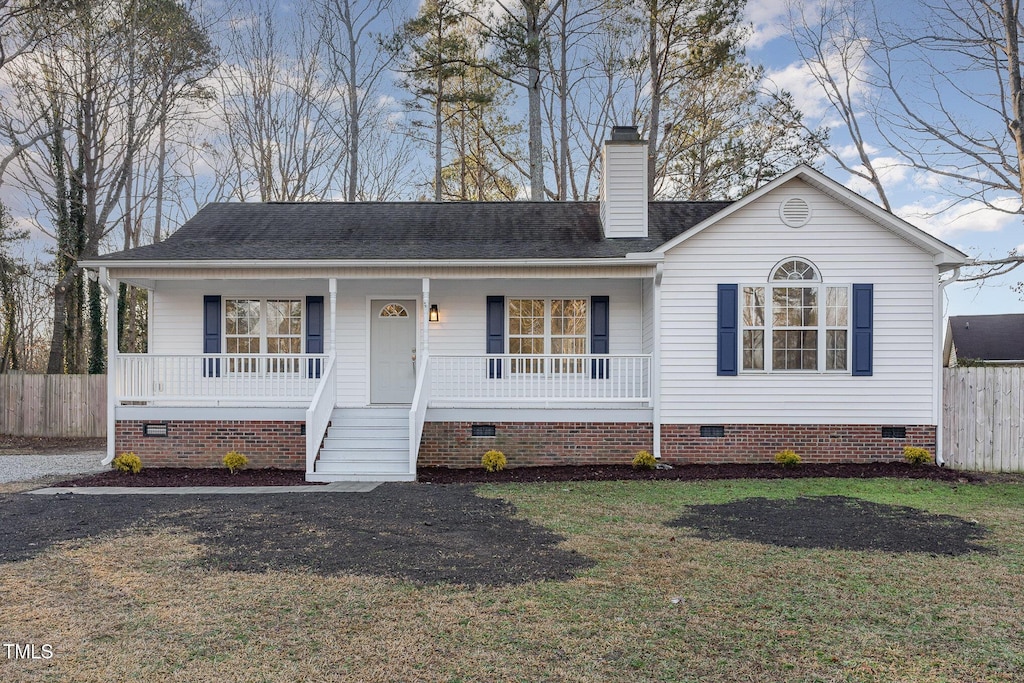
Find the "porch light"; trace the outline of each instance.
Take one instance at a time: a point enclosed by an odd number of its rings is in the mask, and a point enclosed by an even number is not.
[[[439,322],[439,310],[437,304],[431,304],[429,311],[429,322]]]

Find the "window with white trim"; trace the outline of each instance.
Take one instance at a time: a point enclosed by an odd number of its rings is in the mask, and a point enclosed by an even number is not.
[[[224,324],[225,351],[229,354],[267,354],[272,355],[301,354],[303,345],[303,303],[301,299],[225,299],[224,304],[225,319]],[[228,370],[239,372],[257,372],[262,367],[271,372],[298,372],[300,368],[299,359],[267,359],[263,365],[255,359],[231,359]]]
[[[588,300],[584,298],[509,298],[508,303],[508,346],[510,355],[583,355],[587,353],[588,339]],[[550,372],[583,372],[584,360],[563,358],[552,361],[550,366],[546,368],[544,359],[516,359],[512,364],[512,372],[533,373]]]
[[[743,286],[741,296],[741,348],[742,370],[749,372],[781,372],[798,371],[821,372],[847,372],[849,367],[849,285],[824,285],[817,269],[806,260],[790,257],[773,268],[768,284]]]

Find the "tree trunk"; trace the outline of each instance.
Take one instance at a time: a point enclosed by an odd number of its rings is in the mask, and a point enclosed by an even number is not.
[[[648,199],[654,199],[657,170],[658,143],[660,122],[661,84],[661,52],[659,48],[659,38],[657,18],[658,9],[656,1],[652,0],[649,21],[649,47],[650,91],[651,109],[648,130],[648,155],[647,164],[648,186]]]
[[[360,126],[359,115],[359,102],[357,82],[358,73],[356,61],[358,52],[351,19],[348,15],[348,8],[346,2],[346,15],[345,19],[348,36],[349,61],[348,88],[349,125],[348,129],[349,179],[347,191],[347,200],[353,203],[357,198],[359,163],[358,159]]]
[[[535,201],[543,201],[545,195],[541,98],[540,82],[541,78],[541,60],[539,16],[542,6],[540,2],[528,2],[526,22],[526,54],[528,77],[528,137],[530,176],[530,200]]]
[[[435,87],[436,87],[435,93],[434,150],[435,162],[434,185],[434,199],[437,203],[442,201],[442,121],[443,113],[442,109],[443,99],[442,95],[443,79],[440,70],[438,70]]]

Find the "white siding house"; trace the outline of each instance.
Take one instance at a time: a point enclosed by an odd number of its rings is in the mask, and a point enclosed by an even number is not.
[[[795,169],[737,202],[647,202],[643,140],[621,129],[607,147],[600,203],[220,204],[203,209],[177,233],[159,244],[103,256],[83,265],[98,270],[113,306],[119,281],[151,291],[149,354],[117,354],[115,327],[110,327],[110,420],[108,455],[132,449],[149,465],[217,466],[226,450],[246,451],[256,466],[302,468],[310,480],[413,479],[419,466],[477,466],[484,450],[501,448],[513,466],[627,462],[643,448],[673,463],[764,461],[783,448],[794,448],[810,461],[856,461],[899,458],[904,444],[937,447],[940,285],[966,257],[808,168]]]

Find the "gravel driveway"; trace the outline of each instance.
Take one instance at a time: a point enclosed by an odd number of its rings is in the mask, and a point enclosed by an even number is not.
[[[0,483],[19,482],[52,475],[68,475],[105,471],[108,467],[100,464],[105,455],[104,451],[96,450],[70,453],[42,454],[0,454]]]

